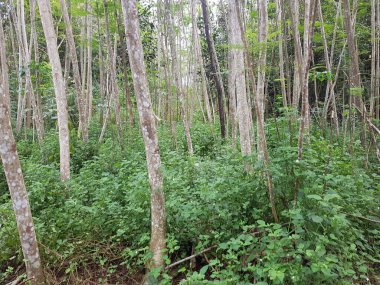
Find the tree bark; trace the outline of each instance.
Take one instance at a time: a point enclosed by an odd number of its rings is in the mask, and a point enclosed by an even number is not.
[[[263,157],[264,171],[267,179],[267,183],[269,198],[271,206],[272,215],[275,222],[279,222],[279,220],[275,204],[275,200],[273,188],[273,182],[272,175],[269,169],[270,163],[265,131],[264,126],[261,122],[264,120],[258,120],[264,115],[260,113],[260,109],[256,101],[255,108],[257,118],[258,130],[259,134],[258,134],[262,141],[261,141],[263,153]],[[254,75],[253,62],[252,56],[249,52],[247,40],[243,31],[243,26],[241,18],[239,13],[237,13],[238,17],[239,25],[246,55],[249,68],[248,69],[249,76],[252,83],[252,93],[255,94],[256,92],[256,79]],[[267,4],[265,0],[259,0],[259,6],[265,5],[266,7]],[[235,0],[236,7],[239,7],[239,0]],[[267,9],[265,6],[262,10],[262,13],[264,9],[264,14]]]
[[[122,125],[120,107],[120,97],[119,99],[120,93],[116,73],[116,49],[112,51],[110,35],[109,29],[108,10],[107,5],[108,5],[106,0],[103,0],[105,18],[106,38],[106,42],[108,57],[108,65],[111,82],[111,103],[113,100],[115,112],[115,117],[118,134],[118,141],[122,146]]]
[[[265,100],[265,91],[266,69],[266,60],[267,38],[268,28],[267,24],[268,20],[268,16],[267,5],[266,0],[258,0],[259,19],[258,26],[258,39],[259,47],[258,74],[257,79],[256,100],[257,108],[260,112],[257,112],[258,139],[258,144],[257,148],[258,152],[258,159],[263,160],[264,153],[263,146],[264,142],[261,136],[262,131],[258,129],[264,128]]]
[[[224,101],[225,95],[222,78],[218,66],[219,66],[217,57],[211,33],[209,17],[208,6],[206,0],[201,0],[205,30],[206,42],[207,40],[209,54],[211,61],[212,73],[213,71],[216,86],[217,90],[218,106],[220,120],[221,136],[224,140],[226,136],[225,120],[224,105]]]
[[[66,29],[66,37],[69,48],[69,56],[72,64],[75,87],[77,97],[79,116],[81,122],[80,125],[80,130],[82,134],[83,141],[88,142],[88,128],[86,112],[85,93],[83,92],[81,76],[80,74],[78,60],[76,51],[76,47],[71,24],[66,3],[66,0],[60,0],[62,15],[65,23]]]
[[[136,96],[140,120],[140,125],[144,140],[151,193],[151,236],[150,249],[154,255],[148,267],[156,268],[164,266],[163,254],[166,247],[165,238],[166,234],[165,217],[165,206],[163,186],[163,177],[161,171],[161,161],[154,116],[151,103],[144,61],[142,42],[140,36],[140,29],[136,4],[136,0],[122,0],[122,4],[128,49],[129,59],[132,73],[134,88]]]
[[[193,148],[191,136],[190,131],[190,126],[188,116],[185,107],[185,101],[181,77],[180,62],[177,55],[177,51],[175,39],[175,32],[173,26],[174,25],[172,15],[173,11],[171,9],[171,0],[165,0],[166,8],[166,12],[168,24],[168,29],[170,49],[171,53],[172,61],[172,69],[176,90],[179,98],[180,104],[180,110],[184,127],[187,144],[188,151],[190,155],[193,155]]]
[[[283,107],[286,108],[288,107],[288,103],[287,100],[288,96],[286,88],[286,80],[284,68],[285,64],[284,62],[283,41],[284,41],[282,20],[283,16],[283,5],[282,0],[276,0],[277,21],[278,27],[280,31],[278,36],[279,58],[280,79],[281,83],[281,92],[283,104]],[[290,84],[290,82],[287,83]]]
[[[31,284],[44,284],[44,278],[43,273],[34,226],[31,213],[30,206],[18,155],[12,129],[10,115],[8,74],[8,70],[5,52],[3,26],[0,18],[0,57],[1,61],[0,84],[0,153],[7,182],[13,204],[13,208],[15,213],[19,236],[21,245],[26,267],[27,276],[30,280]]]
[[[302,81],[302,66],[303,68],[302,59],[303,58],[302,49],[300,35],[298,26],[299,22],[299,0],[292,0],[290,9],[291,11],[291,19],[293,32],[294,46],[295,60],[294,69],[293,90],[292,105],[294,109],[298,111],[301,91]]]
[[[86,95],[87,93],[86,102],[86,109],[87,107],[85,118],[86,116],[86,127],[88,128],[89,125],[91,121],[92,116],[93,94],[93,89],[92,82],[93,84],[92,75],[92,67],[93,61],[92,63],[93,58],[92,49],[92,29],[93,27],[92,8],[91,4],[87,3],[86,2],[87,13],[88,11],[87,20],[87,58],[88,56],[87,63],[87,90]]]
[[[49,59],[52,70],[52,75],[56,99],[58,120],[60,155],[60,168],[61,180],[65,181],[70,178],[70,155],[69,140],[68,117],[67,101],[61,64],[58,51],[57,40],[50,5],[50,1],[46,0],[38,0],[41,19],[46,41]]]
[[[195,62],[196,62],[196,68],[200,70],[201,74],[200,76],[201,84],[201,89],[203,94],[205,107],[207,115],[207,119],[209,124],[213,124],[212,111],[211,112],[210,101],[209,96],[207,88],[207,79],[203,61],[202,53],[199,34],[196,19],[197,21],[196,8],[196,0],[191,0],[191,8],[192,26],[193,38]]]
[[[30,101],[33,109],[33,116],[37,131],[38,140],[41,144],[43,142],[44,132],[43,120],[42,116],[41,111],[38,107],[36,98],[35,98],[31,76],[30,67],[31,55],[27,40],[26,27],[24,8],[24,1],[22,0],[18,2],[18,9],[17,18],[13,11],[12,13],[15,20],[16,35],[17,34],[20,47],[20,56],[19,54],[20,62],[20,67],[25,68],[25,87],[26,91],[21,103],[20,110],[17,127],[17,131],[21,128],[22,124],[22,118],[24,117],[24,113],[26,98]]]
[[[298,147],[298,160],[301,160],[303,155],[303,151],[304,133],[309,134],[310,124],[310,118],[309,95],[309,90],[308,77],[311,59],[312,53],[312,41],[314,32],[315,14],[317,0],[305,0],[305,7],[304,30],[304,36],[303,57],[302,61],[303,65],[302,71],[300,72],[300,76],[302,84],[301,96],[302,100],[301,113],[301,118],[299,130]]]
[[[236,5],[235,0],[229,0],[229,18],[230,34],[229,38],[230,48],[230,61],[231,59],[230,69],[229,90],[234,95],[230,96],[230,100],[234,100],[236,98],[236,108],[237,120],[239,128],[241,152],[243,156],[248,156],[252,154],[250,132],[251,127],[250,120],[250,116],[246,91],[245,69],[244,56],[244,46],[240,26],[239,28],[238,14],[240,11]],[[234,101],[232,105],[235,105]],[[231,124],[234,124],[233,120]]]
[[[130,127],[133,127],[134,122],[133,113],[133,104],[131,98],[131,94],[129,84],[128,70],[127,47],[125,39],[125,31],[123,30],[121,22],[122,22],[121,18],[119,15],[119,13],[115,12],[119,28],[118,29],[121,47],[121,58],[123,67],[124,79],[125,99],[127,115]]]
[[[359,63],[359,57],[358,52],[355,41],[354,34],[354,28],[352,24],[351,13],[350,5],[349,0],[344,0],[344,19],[350,60],[350,76],[349,80],[350,84],[350,97],[354,106],[357,110],[362,121],[364,126],[368,126],[371,136],[372,141],[376,149],[376,154],[379,161],[380,159],[380,149],[377,143],[376,136],[380,136],[380,131],[371,121],[367,116],[367,111],[362,99],[363,92],[361,82]]]

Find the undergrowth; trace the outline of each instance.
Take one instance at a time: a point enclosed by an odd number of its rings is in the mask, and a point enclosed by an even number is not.
[[[272,173],[280,224],[273,223],[265,180],[260,164],[253,158],[244,158],[227,143],[220,142],[209,127],[199,124],[193,126],[192,133],[195,155],[188,157],[182,129],[178,126],[175,140],[166,126],[161,128],[159,134],[163,165],[168,230],[166,259],[169,264],[206,249],[205,253],[160,273],[153,272],[151,283],[156,284],[333,284],[376,284],[379,272],[380,248],[379,206],[380,202],[380,179],[378,165],[375,160],[367,162],[365,152],[358,141],[354,141],[349,152],[347,145],[337,139],[324,136],[314,129],[306,144],[303,161],[297,161],[296,141],[290,142],[292,134],[287,131],[287,121],[281,118],[268,123],[267,127]],[[89,280],[98,284],[136,284],[144,273],[144,265],[149,258],[150,220],[149,189],[143,143],[137,129],[130,129],[121,148],[115,141],[114,129],[110,129],[106,140],[101,144],[97,144],[97,134],[94,126],[90,144],[85,144],[72,135],[71,157],[72,179],[64,185],[59,179],[59,156],[57,136],[54,132],[48,133],[43,146],[28,140],[19,140],[18,147],[47,278],[51,283],[82,284]],[[2,169],[0,175],[0,284],[23,272],[22,258],[13,211]],[[254,166],[248,173],[245,169],[247,163]]]

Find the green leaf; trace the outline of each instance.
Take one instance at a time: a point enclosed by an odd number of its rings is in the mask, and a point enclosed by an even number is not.
[[[314,215],[314,214],[309,217],[311,218],[313,222],[317,223],[321,223],[323,220],[323,218],[317,215]]]
[[[204,266],[200,269],[199,274],[204,275],[205,275],[205,274],[207,271],[209,267],[209,265],[206,265]]]
[[[261,226],[265,226],[266,225],[265,221],[261,220],[257,220],[258,225]]]
[[[307,198],[312,199],[318,200],[322,200],[321,196],[314,194],[310,195],[307,195]]]
[[[339,198],[341,197],[337,194],[326,194],[323,199],[326,201],[328,201],[335,198]]]

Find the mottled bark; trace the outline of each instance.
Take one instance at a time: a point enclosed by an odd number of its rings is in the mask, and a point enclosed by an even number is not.
[[[230,63],[229,86],[229,92],[234,95],[230,96],[230,100],[234,100],[236,98],[236,111],[237,121],[239,128],[241,152],[244,156],[251,155],[252,151],[251,147],[250,132],[250,116],[246,88],[245,72],[244,53],[244,46],[242,38],[243,36],[239,27],[238,14],[241,11],[236,7],[235,0],[229,0],[229,20],[230,32],[229,36],[230,52]],[[232,105],[235,105],[234,101]],[[233,120],[231,124],[234,124]]]
[[[46,0],[38,0],[40,14],[41,16],[41,20],[45,36],[50,64],[52,69],[52,75],[56,99],[58,120],[60,155],[60,168],[61,180],[65,181],[70,178],[70,157],[69,140],[68,117],[67,101],[61,64],[58,51],[57,40],[50,5],[50,1]]]
[[[7,182],[13,204],[13,208],[15,213],[19,236],[26,267],[26,271],[31,284],[44,284],[44,279],[37,241],[27,193],[24,181],[18,154],[16,148],[16,143],[13,134],[10,117],[8,74],[7,62],[5,57],[4,36],[2,24],[0,19],[0,53],[1,57],[0,86],[0,153]]]
[[[136,0],[122,0],[122,4],[128,49],[129,58],[132,74],[134,87],[140,119],[140,125],[144,140],[151,193],[151,236],[150,249],[153,254],[153,258],[148,266],[152,268],[164,267],[163,252],[166,248],[165,237],[166,233],[165,218],[165,206],[163,186],[163,177],[161,171],[161,161],[154,116],[151,103],[144,61],[142,42],[140,36],[140,29],[136,4]]]
[[[3,93],[8,92],[9,88],[8,69],[8,65],[6,55],[5,37],[4,32],[2,27],[3,27],[2,19],[0,16],[0,66],[1,70],[0,77],[0,84],[2,84]],[[5,96],[4,94],[0,94],[3,98],[5,106],[10,106],[10,99],[9,95]]]

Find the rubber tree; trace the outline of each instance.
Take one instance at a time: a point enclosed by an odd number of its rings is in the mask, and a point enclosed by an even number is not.
[[[134,88],[140,120],[140,126],[144,140],[149,180],[151,192],[151,236],[150,249],[153,255],[152,259],[148,265],[149,268],[159,268],[164,266],[163,254],[166,247],[165,236],[166,236],[165,213],[165,204],[163,186],[163,178],[161,170],[161,161],[157,134],[154,115],[151,102],[144,60],[144,56],[141,37],[140,36],[140,30],[136,0],[122,0],[122,5],[123,15],[126,32],[126,36],[130,66],[131,68]]]
[[[44,284],[44,279],[35,230],[32,218],[31,211],[22,171],[11,124],[10,115],[8,73],[5,50],[4,40],[4,36],[1,19],[0,20],[0,59],[1,63],[0,80],[0,154],[6,178],[12,201],[17,224],[18,231],[24,259],[26,267],[27,276],[31,284]]]
[[[225,95],[222,78],[221,76],[218,59],[217,57],[215,48],[211,33],[210,22],[207,1],[205,0],[201,0],[203,16],[204,25],[205,29],[205,34],[208,47],[208,50],[211,61],[211,65],[212,71],[214,75],[215,83],[217,91],[218,106],[220,121],[221,133],[221,137],[224,139],[226,135],[225,121],[224,102]]]
[[[53,84],[55,92],[57,109],[59,134],[60,156],[60,173],[62,182],[70,178],[70,160],[69,137],[68,118],[67,99],[65,89],[64,79],[62,73],[62,69],[58,51],[57,39],[51,10],[50,1],[44,0],[38,0],[40,14],[47,47],[48,55],[52,71]]]

